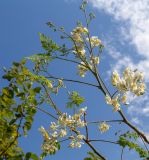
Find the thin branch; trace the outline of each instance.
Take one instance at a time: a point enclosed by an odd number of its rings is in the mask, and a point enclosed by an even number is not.
[[[68,139],[64,139],[60,141],[58,141],[59,143],[64,142],[68,140],[70,140],[70,138],[66,138]]]
[[[81,65],[85,66],[84,65],[76,61],[64,58],[62,58],[57,56],[53,58],[59,59],[65,61],[71,62]]]
[[[57,118],[50,113],[41,108],[37,107],[34,108],[36,108],[42,112],[50,116],[56,120],[58,120],[58,118]]]
[[[52,99],[51,96],[48,91],[46,87],[42,84],[43,88],[44,88],[47,95],[49,99],[52,104],[53,107],[57,113],[57,114],[61,114],[59,115],[63,114],[61,112],[56,105]]]
[[[123,118],[123,122],[129,126],[131,128],[139,135],[142,137],[145,142],[149,144],[149,141],[144,133],[139,130],[129,122],[121,110],[118,111],[122,118]]]
[[[149,155],[149,150],[145,142],[144,143],[144,139],[140,136],[141,139],[146,149],[146,150],[148,153]]]
[[[75,80],[63,78],[56,77],[51,75],[52,76],[44,76],[47,78],[58,79],[56,80],[61,79],[64,81],[71,82],[78,83],[86,85],[95,87],[100,88],[98,85],[95,85],[90,83],[77,80]]]
[[[123,146],[121,153],[121,160],[123,160],[123,158],[124,148]]]
[[[87,139],[83,139],[83,140],[93,151],[93,152],[101,158],[103,159],[101,160],[106,160],[106,158],[97,151],[91,143],[90,145],[90,143]],[[72,129],[73,132],[78,135],[78,131],[77,131],[74,129]]]
[[[91,142],[103,142],[115,144],[120,144],[117,142],[107,140],[99,139],[92,139],[88,141]]]
[[[115,123],[120,123],[124,121],[122,120],[104,120],[100,121],[97,121],[87,122],[87,124],[98,124],[102,122],[114,123],[117,122]]]
[[[84,121],[86,125],[85,124],[86,136],[86,140],[88,140],[89,136],[88,132],[88,128],[86,120],[86,113],[84,113]]]
[[[92,74],[94,74],[96,79],[97,79],[98,84],[100,85],[102,89],[101,89],[106,97],[106,95],[109,95],[111,98],[111,95],[109,91],[104,83],[97,70],[97,68],[94,69],[96,69],[94,73]]]
[[[93,151],[93,152],[101,158],[103,159],[101,160],[106,160],[106,158],[102,155],[93,147],[91,143],[88,143],[90,142],[84,139],[84,141]]]
[[[118,91],[117,89],[112,95],[111,98],[113,98]]]

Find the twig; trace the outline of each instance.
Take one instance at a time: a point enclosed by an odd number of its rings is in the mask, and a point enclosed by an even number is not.
[[[101,88],[97,85],[95,85],[90,83],[77,80],[75,80],[63,78],[56,77],[51,75],[52,76],[44,76],[47,78],[58,79],[62,79],[64,81],[73,82],[82,84],[91,86],[99,88]]]
[[[103,120],[101,121],[97,121],[87,122],[87,124],[95,124],[98,123],[96,124],[103,122],[113,123],[117,122],[118,123],[123,122],[123,120]]]
[[[123,160],[123,158],[124,148],[123,146],[121,153],[121,160]]]
[[[106,160],[106,158],[102,155],[93,147],[91,143],[88,143],[90,142],[84,139],[84,142],[93,150],[95,154],[99,156],[101,158],[103,159],[101,160]]]
[[[60,110],[59,110],[54,102],[51,97],[47,90],[47,89],[42,83],[43,88],[44,88],[47,95],[49,99],[52,104],[53,107],[57,113],[61,115],[62,114]]]
[[[76,61],[64,58],[62,58],[57,56],[53,58],[59,59],[65,61],[71,62],[81,65],[86,66]]]
[[[59,143],[64,142],[68,140],[70,140],[70,138],[66,138],[68,139],[64,139],[60,141],[58,141]]]
[[[148,153],[149,155],[149,150],[146,144],[141,136],[140,137],[141,139],[146,149],[146,150]]]
[[[123,118],[123,122],[129,126],[131,128],[139,135],[142,137],[145,142],[149,144],[149,140],[147,138],[144,133],[139,130],[129,122],[121,110],[118,111],[122,118]]]
[[[50,113],[46,111],[41,108],[37,107],[34,108],[36,108],[42,112],[48,115],[57,120],[59,119],[57,118]]]
[[[86,113],[84,113],[84,121],[86,125],[85,124],[86,135],[86,139],[87,141],[89,136],[88,133],[88,128],[86,120]]]
[[[107,140],[97,139],[92,139],[88,141],[91,142],[103,142],[115,144],[120,144],[117,142]]]

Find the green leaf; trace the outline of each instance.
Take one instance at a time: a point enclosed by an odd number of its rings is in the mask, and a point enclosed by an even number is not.
[[[92,152],[88,152],[88,155],[91,157],[87,157],[83,159],[85,160],[104,160],[98,156],[94,153]]]
[[[31,152],[27,152],[29,153],[26,153],[25,158],[25,160],[30,160],[31,154]]]
[[[39,33],[41,43],[43,48],[50,53],[50,52],[57,51],[59,48],[59,46],[51,39],[43,34]]]
[[[35,160],[39,160],[38,156],[35,154],[31,152],[27,152],[29,153],[26,153],[25,158],[25,160],[32,160],[30,159]]]
[[[33,92],[40,93],[41,89],[41,87],[37,87],[33,89],[35,91]]]
[[[86,158],[83,159],[85,160],[94,160],[90,157],[86,157]]]
[[[74,91],[71,93],[69,93],[69,98],[70,102],[67,102],[67,106],[65,107],[70,108],[71,108],[75,106],[79,107],[84,101],[84,97],[81,97],[78,92]]]
[[[148,153],[142,148],[137,144],[131,141],[126,139],[126,137],[129,138],[127,137],[132,138],[131,136],[133,135],[134,137],[133,133],[130,137],[130,134],[126,135],[128,134],[124,134],[120,136],[118,141],[119,145],[123,147],[123,148],[128,147],[129,149],[133,149],[137,151],[135,152],[139,152],[138,153],[140,157],[140,158],[144,158],[148,156]]]

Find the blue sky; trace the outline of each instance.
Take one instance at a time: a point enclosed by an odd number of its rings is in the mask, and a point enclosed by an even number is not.
[[[125,112],[131,121],[147,134],[149,134],[148,122],[149,118],[148,88],[149,76],[148,72],[149,66],[149,38],[148,23],[149,25],[148,9],[149,5],[148,0],[143,0],[142,4],[140,0],[132,1],[134,0],[89,0],[88,10],[95,12],[96,18],[90,27],[92,35],[97,35],[104,42],[105,47],[99,68],[101,74],[109,88],[113,91],[110,83],[110,75],[113,70],[118,70],[120,73],[124,67],[129,66],[133,69],[137,68],[143,72],[144,72],[146,79],[147,90],[146,94],[138,99],[130,96],[131,103],[125,110]],[[42,52],[43,51],[39,40],[38,32],[44,33],[48,35],[58,43],[61,43],[56,34],[49,30],[45,23],[51,21],[60,26],[64,26],[66,31],[70,32],[75,27],[77,19],[83,21],[82,14],[79,10],[80,0],[72,1],[74,0],[46,0],[42,1],[38,0],[15,0],[11,1],[7,0],[1,0],[0,5],[0,17],[1,21],[0,30],[0,68],[3,66],[10,67],[12,62],[21,60],[23,57]],[[81,95],[87,98],[84,104],[88,106],[88,120],[95,120],[92,118],[103,120],[106,116],[108,119],[119,118],[117,114],[112,112],[112,110],[105,104],[103,95],[96,90],[89,87],[79,86],[75,84],[73,86],[68,84],[67,89],[71,91],[74,90],[79,90]],[[51,119],[45,115],[37,113],[33,127],[29,133],[28,137],[20,141],[20,145],[24,148],[25,151],[32,151],[38,154],[40,153],[40,146],[42,142],[42,138],[38,130],[41,125],[48,127]],[[90,149],[84,145],[81,149],[72,150],[67,147],[68,143],[64,143],[61,150],[54,156],[48,158],[46,159],[61,160],[65,159],[70,160],[76,159],[81,160],[86,156],[86,152]],[[80,79],[77,75],[73,74],[77,71],[72,64],[68,69],[68,64],[59,61],[51,66],[50,71],[56,75],[64,76],[70,78]],[[101,148],[101,152],[106,155],[108,152],[108,159],[119,159],[120,151],[117,147],[97,142],[95,146]],[[115,125],[112,125],[111,130],[107,135],[101,135],[96,127],[91,128],[90,135],[102,138],[107,137],[113,138],[114,129]],[[57,104],[63,106],[62,109],[65,110],[64,107],[66,100],[66,94],[63,94],[66,90],[62,90],[62,94],[57,97]],[[132,151],[128,157],[127,155],[125,160],[129,160],[129,158],[137,160],[137,156]],[[86,81],[90,81],[94,82],[93,78],[89,75],[86,76]],[[1,87],[5,85],[5,82],[1,80]],[[3,74],[1,69],[0,70],[1,75]]]

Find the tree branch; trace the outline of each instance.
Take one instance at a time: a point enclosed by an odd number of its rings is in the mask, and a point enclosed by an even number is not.
[[[95,87],[100,88],[100,86],[96,85],[90,83],[77,80],[75,80],[63,78],[56,77],[51,75],[52,76],[44,76],[47,78],[58,79],[56,80],[61,79],[64,81],[71,82],[78,83],[86,85]]]
[[[88,133],[88,128],[86,120],[86,113],[84,113],[84,121],[86,125],[85,124],[86,135],[86,139],[87,141],[89,136]]]
[[[122,118],[123,118],[123,122],[129,126],[131,128],[139,135],[142,137],[145,142],[149,144],[149,140],[147,138],[144,133],[139,130],[129,122],[121,110],[118,111]]]
[[[106,158],[102,155],[93,147],[91,143],[89,143],[89,141],[84,139],[84,141],[93,151],[93,152],[101,158],[103,159],[101,160],[106,160]]]
[[[87,122],[87,124],[96,124],[97,123],[98,124],[102,122],[115,123],[115,122],[118,123],[125,122],[122,120],[103,120],[101,121],[97,121]]]
[[[61,116],[62,113],[58,108],[52,99],[49,93],[48,92],[47,88],[42,84],[43,88],[44,88],[47,95],[49,99],[52,104],[53,107],[57,113],[58,114],[60,114]]]
[[[57,118],[50,113],[46,111],[41,108],[37,107],[34,108],[36,108],[42,112],[50,116],[56,120],[58,120],[58,118]]]
[[[115,144],[120,144],[117,142],[107,140],[97,139],[92,139],[88,141],[91,142],[103,142]]]

